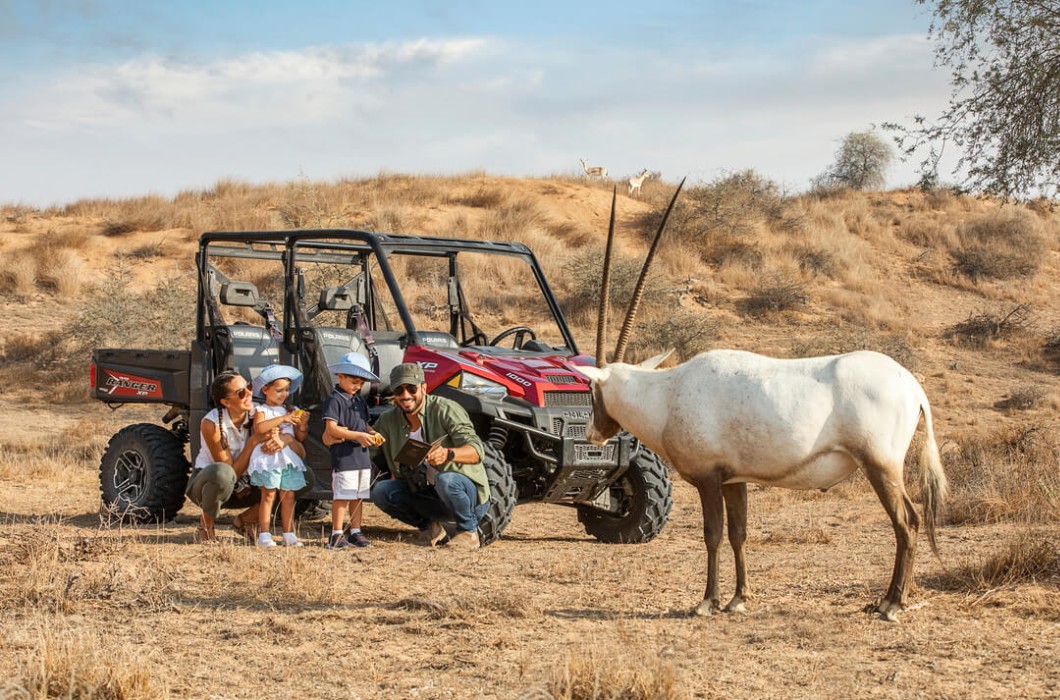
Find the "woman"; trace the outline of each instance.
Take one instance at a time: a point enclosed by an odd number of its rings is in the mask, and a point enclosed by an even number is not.
[[[215,408],[205,415],[201,423],[201,445],[186,492],[187,496],[202,509],[198,535],[201,542],[216,541],[214,526],[221,507],[232,494],[238,481],[246,470],[252,450],[259,444],[266,453],[275,453],[287,446],[304,458],[305,452],[300,442],[290,435],[280,435],[278,430],[263,434],[255,434],[251,431],[253,403],[251,388],[242,376],[234,371],[225,371],[217,376],[211,386],[211,395]],[[258,508],[256,504],[234,518],[233,527],[242,534],[253,537]]]

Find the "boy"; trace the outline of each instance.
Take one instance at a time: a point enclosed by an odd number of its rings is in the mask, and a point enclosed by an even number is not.
[[[340,549],[370,546],[370,542],[361,531],[362,517],[362,500],[370,498],[371,462],[368,448],[382,443],[381,437],[368,424],[368,408],[360,393],[365,381],[378,382],[379,378],[371,371],[367,359],[358,353],[351,352],[344,355],[338,362],[327,368],[337,377],[338,383],[323,405],[323,419],[325,423],[324,444],[329,445],[333,473],[332,490],[332,533],[326,545],[328,549]],[[343,509],[348,509],[350,517],[350,531],[348,539],[343,536]]]

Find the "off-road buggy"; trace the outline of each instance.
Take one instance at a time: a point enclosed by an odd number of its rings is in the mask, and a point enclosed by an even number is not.
[[[168,404],[160,425],[143,423],[126,426],[111,439],[99,466],[103,507],[113,514],[136,520],[165,521],[181,509],[191,463],[199,448],[198,425],[210,407],[208,386],[219,371],[232,367],[251,380],[264,366],[279,362],[300,368],[306,379],[293,401],[311,412],[309,437],[305,443],[312,484],[299,494],[300,512],[331,497],[329,454],[322,442],[321,405],[336,381],[326,368],[348,351],[364,353],[382,381],[363,388],[373,417],[389,408],[389,371],[400,362],[417,362],[423,367],[430,392],[456,400],[467,410],[483,442],[493,501],[478,530],[483,545],[498,539],[510,521],[515,503],[538,501],[573,506],[587,532],[602,541],[636,543],[652,540],[666,523],[672,504],[669,474],[657,456],[624,433],[598,448],[584,439],[591,408],[589,384],[574,368],[595,361],[580,353],[535,255],[522,244],[393,235],[347,230],[308,230],[283,232],[204,233],[196,257],[198,280],[196,336],[187,350],[96,349],[91,357],[93,396],[113,407],[127,402]],[[536,303],[526,303],[527,290],[539,291]],[[233,496],[227,507],[245,505]]]

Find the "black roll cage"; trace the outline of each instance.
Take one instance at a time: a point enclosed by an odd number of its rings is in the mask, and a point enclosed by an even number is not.
[[[407,344],[426,345],[413,320],[389,260],[390,254],[448,258],[450,280],[459,280],[457,255],[464,251],[521,258],[529,265],[570,354],[579,354],[575,340],[535,255],[527,246],[519,243],[378,233],[349,229],[311,229],[306,230],[243,232],[205,232],[200,237],[196,260],[202,291],[197,298],[196,333],[199,341],[208,345],[224,345],[226,338],[214,338],[214,332],[225,333],[214,317],[209,289],[205,288],[212,269],[209,259],[212,255],[218,257],[281,260],[284,268],[284,341],[289,351],[294,353],[303,340],[295,337],[309,319],[300,317],[298,290],[293,288],[298,276],[297,263],[308,261],[328,263],[355,264],[360,257],[365,281],[366,302],[364,312],[373,328],[379,328],[372,278],[368,273],[369,259],[374,257],[407,335]],[[450,327],[453,337],[468,336],[465,321],[471,325],[471,338],[478,331],[463,305],[463,294],[456,282],[460,309],[450,306]]]

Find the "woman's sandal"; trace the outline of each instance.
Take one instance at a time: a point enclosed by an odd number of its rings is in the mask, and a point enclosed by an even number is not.
[[[257,538],[257,529],[255,525],[248,523],[244,523],[241,518],[241,514],[237,514],[233,519],[232,526],[235,531],[243,536],[244,538],[253,543]]]
[[[207,528],[199,524],[196,534],[196,541],[201,544],[214,544],[218,542],[216,535],[213,528]]]

